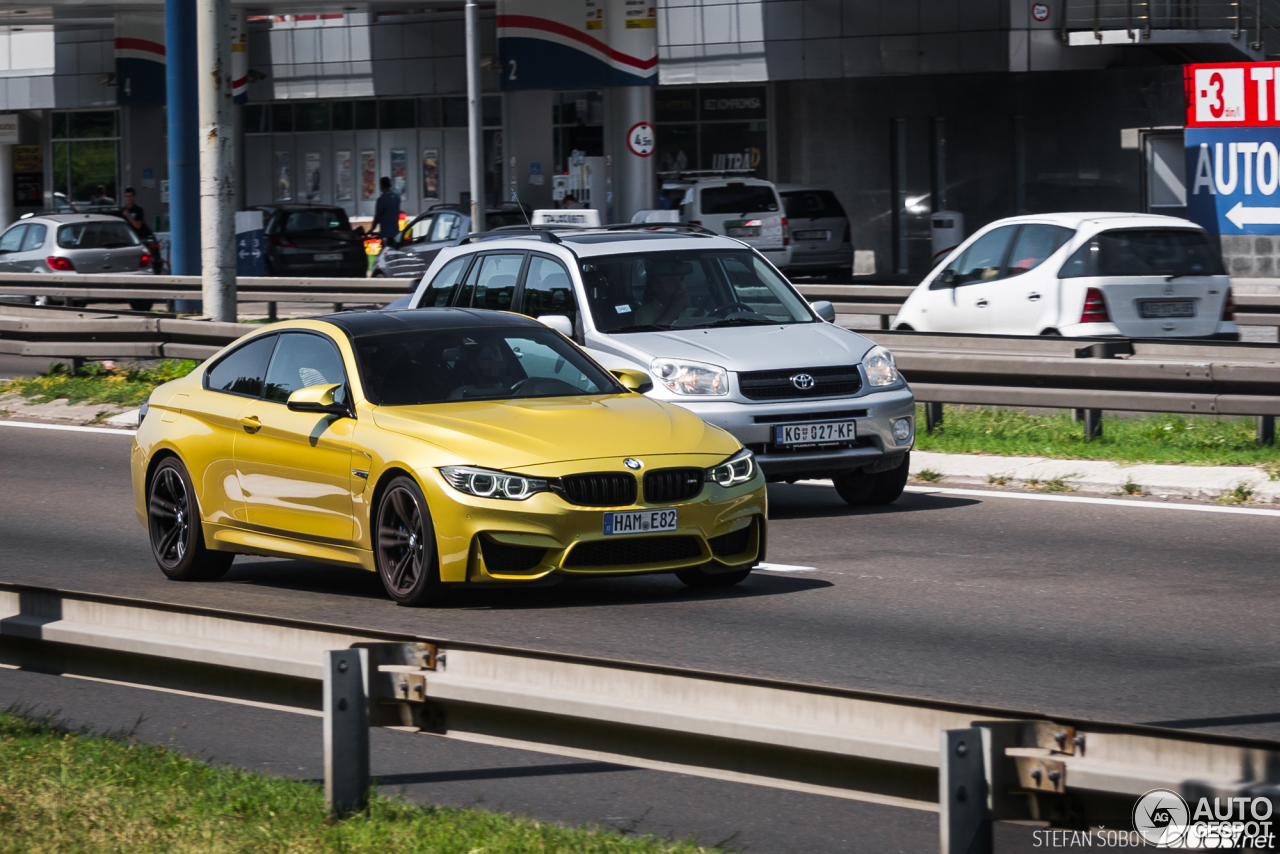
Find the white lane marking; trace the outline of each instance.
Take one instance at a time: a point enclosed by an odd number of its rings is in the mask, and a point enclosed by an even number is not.
[[[132,436],[136,435],[136,430],[129,430],[113,428],[91,427],[66,425],[46,424],[12,421],[0,421],[0,426],[50,430]]]
[[[815,571],[817,567],[766,563],[768,562],[757,563],[757,569],[775,572],[804,572]]]
[[[1088,504],[1131,508],[1216,513],[1245,515],[1280,516],[1280,510],[1259,508],[1186,504],[1172,504],[1094,497],[1031,494],[933,487],[907,487],[905,491],[921,494],[937,494],[989,498]]]

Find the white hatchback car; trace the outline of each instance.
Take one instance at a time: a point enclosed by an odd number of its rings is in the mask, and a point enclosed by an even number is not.
[[[1069,213],[1012,217],[989,224],[960,245],[914,289],[897,316],[895,329],[978,334],[1213,338],[1238,341],[1230,283],[1214,240],[1199,226],[1187,220],[1157,215],[1117,213]]]

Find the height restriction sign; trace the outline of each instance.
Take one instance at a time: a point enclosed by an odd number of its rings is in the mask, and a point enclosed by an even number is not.
[[[1280,63],[1193,64],[1184,68],[1187,116],[1185,133],[1187,216],[1211,232],[1226,235],[1257,234],[1280,234],[1280,125]]]
[[[655,133],[652,125],[647,122],[638,122],[630,128],[627,135],[627,144],[630,151],[640,157],[647,157],[652,154],[655,146]]]

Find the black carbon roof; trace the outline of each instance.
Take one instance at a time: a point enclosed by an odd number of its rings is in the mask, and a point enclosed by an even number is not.
[[[313,318],[341,327],[352,339],[386,334],[424,330],[490,327],[546,327],[534,319],[508,312],[458,308],[432,308],[384,311],[345,312],[321,316]]]

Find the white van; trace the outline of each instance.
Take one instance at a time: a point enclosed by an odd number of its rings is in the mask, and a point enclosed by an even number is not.
[[[784,269],[791,264],[792,247],[783,203],[774,184],[765,180],[722,172],[682,172],[663,174],[662,193],[671,208],[679,210],[679,222],[701,226],[714,232],[738,239],[758,250],[778,269]]]

